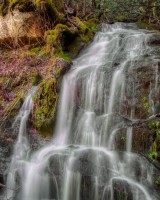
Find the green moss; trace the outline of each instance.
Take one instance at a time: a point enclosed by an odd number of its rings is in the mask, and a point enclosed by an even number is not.
[[[121,22],[125,22],[126,20],[126,16],[120,15],[122,16],[116,16],[115,19],[116,21]]]
[[[23,101],[23,100],[25,93],[23,92],[19,92],[17,97],[11,102],[9,104],[4,110],[3,112],[5,116],[10,117],[15,117],[19,110]]]
[[[153,159],[157,160],[158,156],[158,153],[153,151],[153,152],[150,153],[149,156],[152,160]]]
[[[137,24],[138,28],[143,29],[151,30],[155,30],[155,25],[153,24],[146,23],[142,22],[138,22]]]
[[[4,16],[7,12],[7,1],[5,0],[0,4],[0,16]]]
[[[73,41],[77,34],[77,29],[72,29],[65,25],[61,24],[57,24],[55,28],[52,30],[46,31],[45,35],[47,46],[48,44],[48,48],[50,51],[53,46],[55,49],[54,53],[58,53],[56,54],[62,53],[64,47],[65,49],[67,45],[68,47],[68,43],[72,41]]]
[[[144,108],[149,115],[151,111],[151,106],[148,102],[148,101],[147,97],[143,96],[145,97],[142,97],[142,103]]]
[[[97,18],[93,18],[89,20],[86,22],[86,23],[89,28],[94,32],[96,32],[98,28],[99,20],[95,19]]]
[[[159,129],[160,127],[160,121],[156,120],[156,121],[149,122],[148,125],[149,129],[152,129],[150,130],[155,129]]]
[[[45,13],[49,15],[50,17],[55,18],[60,22],[64,22],[66,21],[65,18],[60,15],[59,14],[56,7],[59,6],[61,11],[64,11],[64,7],[62,2],[57,3],[59,1],[51,0],[12,0],[9,6],[10,10],[14,10],[16,8],[22,12],[33,11],[33,10],[37,10],[41,13]],[[56,6],[55,5],[55,1],[56,2]]]
[[[31,49],[31,51],[35,53],[39,53],[40,52],[42,47],[40,46],[38,46]]]
[[[41,77],[39,73],[37,72],[33,72],[31,75],[31,76],[33,80],[33,86],[34,86],[38,85],[41,80]]]
[[[77,23],[78,23],[79,27],[79,28],[83,33],[87,33],[88,29],[87,25],[81,21],[78,17],[76,17],[74,18]]]
[[[63,53],[59,54],[59,58],[62,58],[67,61],[70,62],[72,61],[71,56],[70,57],[69,53],[65,52],[61,52]]]
[[[16,8],[22,12],[26,12],[33,11],[35,9],[31,0],[12,0],[9,5],[9,9],[12,10],[14,10]]]
[[[60,16],[55,5],[54,1],[52,0],[34,0],[34,4],[35,6],[38,10],[39,11],[43,13],[47,13],[50,17],[55,18],[60,22],[64,22],[66,21],[64,17]]]
[[[94,36],[94,32],[96,31],[98,21],[94,20],[96,19],[91,19],[86,22],[82,22],[78,17],[76,17],[74,18],[79,27],[79,33],[80,37],[83,42],[87,43],[92,40],[93,36]]]
[[[53,121],[55,120],[55,116],[58,102],[59,96],[58,92],[57,91],[57,83],[55,79],[53,78],[49,80],[45,80],[40,84],[38,89],[35,95],[34,100],[35,104],[34,108],[33,123],[35,127],[39,130],[42,135],[44,135],[51,134],[51,130],[53,125]]]

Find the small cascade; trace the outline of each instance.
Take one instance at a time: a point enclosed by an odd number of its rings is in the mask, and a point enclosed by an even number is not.
[[[17,141],[14,147],[14,149],[11,162],[10,167],[8,174],[7,181],[7,196],[6,194],[7,199],[8,199],[12,198],[17,189],[16,180],[19,170],[23,164],[23,163],[28,157],[30,151],[30,147],[28,139],[27,130],[27,124],[30,113],[33,105],[32,98],[36,90],[36,87],[33,87],[28,93],[24,102],[13,124],[13,129],[18,123],[19,125],[19,131]]]
[[[154,32],[138,29],[135,24],[129,24],[118,23],[111,25],[102,24],[102,29],[96,35],[92,43],[78,58],[73,61],[73,65],[70,71],[64,76],[61,91],[61,96],[53,139],[50,143],[28,157],[29,149],[29,145],[24,130],[29,112],[26,117],[23,112],[27,110],[25,102],[20,114],[23,125],[20,125],[20,131],[18,140],[15,148],[23,143],[23,148],[19,151],[14,153],[8,177],[13,173],[18,175],[21,187],[17,191],[16,197],[11,193],[9,197],[12,200],[120,200],[159,200],[160,194],[153,188],[153,175],[154,171],[153,167],[146,158],[137,154],[133,127],[129,125],[129,121],[143,119],[145,114],[140,103],[143,99],[155,102],[158,97],[158,93],[153,94],[157,97],[153,98],[152,91],[159,88],[158,62],[160,61],[155,55],[155,51],[154,47],[149,45],[149,41],[152,37]],[[12,183],[16,176],[15,174],[13,178],[8,178],[8,183],[8,187],[15,188],[15,184]],[[149,86],[148,90],[144,92],[145,98],[142,93],[144,88]],[[153,80],[148,83],[150,77]]]

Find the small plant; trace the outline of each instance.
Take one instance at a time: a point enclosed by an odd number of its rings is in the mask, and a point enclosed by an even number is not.
[[[157,179],[155,182],[155,183],[159,188],[160,186],[160,179]]]
[[[160,121],[153,121],[155,122],[150,122],[148,125],[149,129],[156,129],[160,128]],[[159,133],[160,135],[160,131],[159,129]]]
[[[148,113],[150,113],[150,109],[151,107],[149,103],[148,102],[147,98],[145,97],[142,98],[143,106]]]
[[[126,137],[122,136],[121,139],[124,143],[126,141]]]
[[[157,160],[158,156],[158,153],[154,151],[150,153],[149,156],[151,159]]]

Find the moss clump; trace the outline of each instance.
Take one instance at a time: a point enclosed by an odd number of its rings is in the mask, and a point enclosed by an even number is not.
[[[89,29],[88,29],[87,25],[83,22],[77,17],[74,18],[79,27],[80,31],[83,33],[87,33]]]
[[[59,58],[62,58],[67,61],[70,62],[72,61],[72,59],[69,53],[65,52],[61,52],[63,53],[59,54]]]
[[[37,86],[41,80],[42,79],[39,73],[37,72],[33,72],[31,75],[31,76],[33,80],[33,86]]]
[[[97,30],[97,27],[99,26],[97,26],[99,22],[100,21],[95,18],[90,18],[92,19],[89,19],[86,23],[89,28],[94,32],[98,31]]]
[[[79,33],[80,37],[83,42],[88,43],[91,39],[92,41],[93,35],[94,37],[94,33],[96,30],[96,26],[97,28],[96,24],[96,20],[94,19],[91,20],[91,19],[87,22],[83,22],[77,17],[74,18],[79,27]]]
[[[46,31],[45,36],[46,41],[48,48],[48,50],[51,50],[53,46],[54,48],[54,53],[58,53],[56,54],[62,53],[63,49],[64,51],[65,49],[71,41],[73,41],[77,34],[78,34],[77,29],[72,29],[65,25],[61,24],[57,24],[55,28],[52,30]]]
[[[150,158],[153,159],[157,160],[158,156],[158,153],[156,152],[151,152],[149,155]]]
[[[51,134],[53,123],[55,119],[55,116],[58,102],[59,96],[58,92],[57,91],[57,83],[55,79],[53,78],[49,79],[51,80],[42,80],[44,81],[40,84],[38,89],[34,97],[34,103],[35,101],[34,108],[33,123],[36,128],[40,131],[41,135],[46,136],[44,135]]]

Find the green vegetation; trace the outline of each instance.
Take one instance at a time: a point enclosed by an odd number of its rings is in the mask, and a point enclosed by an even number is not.
[[[142,22],[138,22],[137,24],[138,28],[143,29],[151,30],[155,30],[156,29],[155,24],[151,24]]]
[[[46,134],[50,134],[52,133],[52,129],[53,123],[55,119],[56,110],[58,102],[59,96],[57,89],[57,83],[55,79],[53,78],[49,80],[43,80],[39,86],[39,87],[35,95],[34,100],[35,104],[34,108],[33,121],[34,126],[40,131],[41,135],[45,136]]]
[[[157,160],[158,156],[158,153],[156,152],[151,152],[149,155],[150,158],[153,159]]]
[[[147,97],[143,96],[145,97],[142,97],[142,103],[144,108],[149,115],[151,111],[151,107],[149,103],[148,104],[148,100]]]
[[[153,138],[152,147],[152,152],[149,153],[149,157],[155,159],[159,158],[158,157],[158,152],[160,152],[160,141],[159,143],[160,139],[160,122],[159,120],[155,120],[153,121],[148,123],[148,126],[151,131],[151,135],[152,133],[154,140]]]
[[[54,53],[58,53],[56,54],[62,53],[63,49],[66,48],[67,43],[72,42],[76,36],[77,34],[78,33],[76,28],[73,29],[68,27],[68,26],[61,24],[57,24],[55,28],[52,30],[50,30],[46,31],[45,36],[47,45],[49,50],[51,50],[53,46],[54,50]]]
[[[0,16],[4,16],[7,12],[7,1],[5,0],[3,0],[1,4],[0,5]]]
[[[33,4],[31,0],[12,0],[9,5],[9,9],[12,10],[17,9],[21,12],[29,12],[34,10],[34,8]]]
[[[22,104],[24,96],[25,96],[25,93],[23,92],[19,92],[17,95],[17,96],[4,110],[4,116],[7,117],[15,117],[19,111],[20,108]]]

